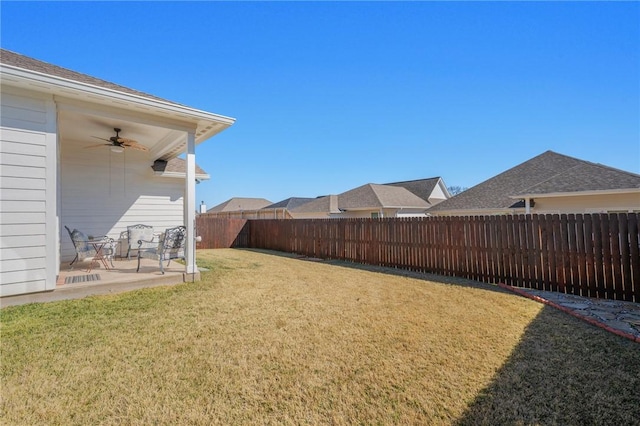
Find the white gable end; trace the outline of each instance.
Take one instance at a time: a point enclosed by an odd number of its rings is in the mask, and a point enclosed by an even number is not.
[[[435,185],[433,190],[430,195],[428,201],[432,204],[436,204],[451,197],[445,192],[446,190],[443,185],[442,180],[439,180],[437,185]]]

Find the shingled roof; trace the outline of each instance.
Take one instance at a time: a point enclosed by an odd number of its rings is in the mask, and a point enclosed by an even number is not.
[[[440,177],[429,178],[416,180],[397,182],[389,183],[384,185],[401,187],[405,188],[422,199],[428,201],[440,179]]]
[[[44,74],[62,78],[99,87],[142,97],[181,106],[186,106],[180,104],[123,86],[85,74],[32,58],[4,49],[0,49],[0,60],[3,64],[41,73]]]
[[[319,197],[290,209],[289,210],[290,212],[299,213],[315,213],[319,212],[328,213],[339,213],[338,206],[338,196],[334,195],[328,195]]]
[[[618,190],[636,188],[640,188],[640,175],[599,164],[587,162],[580,159],[581,163],[569,169],[562,171],[546,180],[526,189],[523,193],[517,195],[534,194],[563,193],[589,191],[601,191]]]
[[[496,210],[500,209],[504,210],[523,207],[522,201],[513,197],[535,194],[570,193],[589,191],[607,191],[640,188],[640,175],[589,162],[551,151],[547,151],[539,155],[489,179],[457,195],[430,208],[427,213],[444,211],[463,210]]]
[[[207,212],[225,212],[248,211],[252,211],[261,209],[273,203],[267,199],[261,198],[248,198],[236,197],[228,200],[208,210]]]
[[[154,100],[168,103],[184,107],[184,105],[180,104],[123,86],[65,68],[29,57],[20,54],[6,49],[0,49],[0,62],[3,64],[61,78],[95,86],[106,89],[109,89]]]
[[[289,210],[294,209],[304,204],[314,200],[314,198],[291,197],[276,203],[267,206],[262,209],[266,209],[285,208]]]
[[[368,209],[389,208],[421,208],[425,209],[431,205],[428,202],[401,186],[392,186],[376,184],[367,184],[343,193],[338,196],[338,206],[340,210]]]
[[[414,194],[404,187],[375,184],[366,184],[338,195],[323,196],[289,210],[296,213],[310,213],[315,212],[338,213],[341,211],[358,210],[376,210],[384,208],[392,208],[425,209],[429,207],[430,203]]]
[[[186,162],[183,158],[176,157],[167,161],[163,160],[156,160],[152,166],[154,172],[162,174],[174,174],[181,175],[186,174]],[[196,164],[195,167],[195,173],[197,178],[202,179],[208,179],[209,175],[202,168]]]

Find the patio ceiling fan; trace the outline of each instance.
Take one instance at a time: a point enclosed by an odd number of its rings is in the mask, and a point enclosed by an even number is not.
[[[109,139],[93,136],[92,137],[103,140],[110,143],[94,145],[85,148],[96,148],[102,146],[110,146],[113,152],[123,152],[125,148],[129,148],[140,151],[148,151],[147,147],[138,143],[137,141],[131,139],[120,137],[119,134],[122,130],[118,128],[113,128],[117,135],[109,137]]]

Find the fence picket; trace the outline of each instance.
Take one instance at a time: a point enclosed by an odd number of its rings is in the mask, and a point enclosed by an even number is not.
[[[629,214],[627,223],[628,225],[628,232],[630,255],[630,266],[632,277],[632,283],[630,283],[630,288],[632,288],[633,300],[640,302],[640,228],[638,223],[640,215],[636,214]],[[632,300],[628,298],[625,300]],[[626,291],[625,294],[629,294]]]
[[[600,297],[607,298],[608,294],[607,285],[613,282],[612,266],[611,249],[610,244],[609,221],[605,214],[601,218],[601,242],[603,262],[603,279],[600,285],[602,293]]]
[[[612,275],[611,283],[613,287],[609,291],[613,292],[610,298],[619,299],[615,296],[619,293],[624,293],[622,281],[622,272],[620,248],[619,214],[609,214],[609,229],[610,233],[609,240],[611,261]]]
[[[513,285],[597,297],[640,302],[640,238],[638,226],[640,213],[624,214],[593,214],[448,217],[360,219],[257,220],[217,218],[201,215],[196,218],[196,231],[203,239],[196,248],[247,247],[286,251],[312,257],[343,260],[468,278],[485,282],[502,282]]]

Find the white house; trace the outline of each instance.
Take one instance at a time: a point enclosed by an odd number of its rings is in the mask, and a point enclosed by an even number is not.
[[[116,237],[130,225],[141,223],[154,226],[158,231],[177,225],[185,225],[187,230],[185,274],[197,274],[193,231],[196,211],[195,190],[196,181],[209,177],[195,165],[195,146],[231,126],[234,119],[179,104],[5,50],[0,50],[1,119],[0,126],[0,295],[4,296],[54,290],[61,261],[70,261],[76,254],[64,226],[81,230],[88,234]],[[138,142],[120,146],[109,139],[117,134],[122,140]]]

